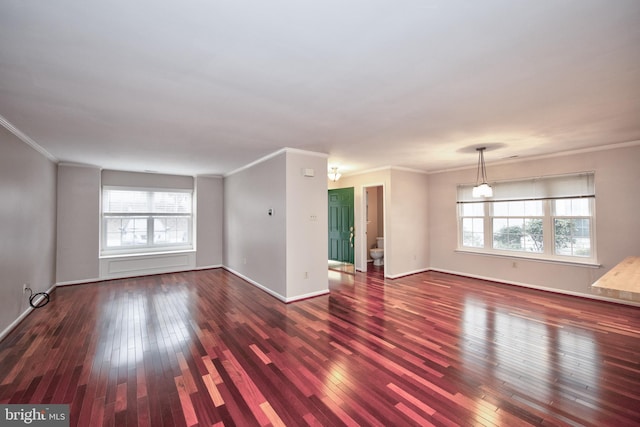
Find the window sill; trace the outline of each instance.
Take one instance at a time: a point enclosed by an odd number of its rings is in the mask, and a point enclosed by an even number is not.
[[[190,249],[162,250],[158,251],[131,252],[105,253],[100,255],[98,259],[113,259],[122,258],[141,257],[145,257],[157,255],[161,255],[161,256],[173,254],[191,253],[195,253],[197,251],[192,248]]]
[[[602,265],[591,260],[586,260],[582,261],[578,260],[569,260],[557,258],[550,258],[539,256],[527,256],[515,254],[481,251],[469,249],[457,249],[453,252],[475,255],[494,257],[510,259],[516,259],[536,262],[558,264],[581,267],[594,268],[600,268]]]

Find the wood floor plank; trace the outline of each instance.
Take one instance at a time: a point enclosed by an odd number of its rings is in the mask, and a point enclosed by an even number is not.
[[[575,426],[640,425],[640,308],[549,293],[429,271],[393,280],[384,278],[382,269],[354,274],[330,272],[330,294],[286,305],[222,268],[202,271],[160,275],[56,288],[47,307],[34,311],[0,343],[0,403],[69,403],[72,425],[138,426],[394,425]]]

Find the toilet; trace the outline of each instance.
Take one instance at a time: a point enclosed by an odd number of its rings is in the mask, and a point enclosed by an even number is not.
[[[380,266],[384,265],[383,255],[384,255],[384,237],[377,237],[377,248],[370,249],[370,255],[373,260],[373,266]]]

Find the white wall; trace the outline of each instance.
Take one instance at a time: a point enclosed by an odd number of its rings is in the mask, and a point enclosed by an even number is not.
[[[327,257],[328,233],[327,156],[289,150],[286,153],[286,252],[287,286],[286,295],[287,301],[308,297],[328,292]],[[314,177],[303,176],[302,169],[314,169]]]
[[[326,175],[326,156],[322,154],[305,152],[299,150],[283,149],[225,177],[224,190],[224,266],[230,270],[283,301],[291,301],[328,292],[327,259],[326,255],[328,238],[327,234],[328,210]],[[314,169],[316,176],[312,178],[302,176],[302,169]],[[273,215],[268,214],[269,209],[273,209]]]
[[[100,179],[100,169],[95,167],[60,164],[58,168],[57,227],[57,258],[56,283],[70,283],[81,282],[99,279],[99,255]]]
[[[428,178],[426,174],[397,169],[391,169],[391,189],[389,193],[387,213],[393,220],[389,222],[385,236],[385,251],[392,253],[391,265],[386,268],[385,272],[388,277],[395,277],[427,270],[429,266],[429,234],[428,229],[429,217]]]
[[[264,159],[224,178],[224,265],[233,272],[259,286],[281,299],[286,299],[286,176],[286,153],[282,150],[277,155]],[[273,215],[268,215],[268,209],[273,209]]]
[[[218,267],[222,265],[223,261],[223,205],[224,201],[223,188],[223,179],[220,177],[214,177],[198,176],[196,179],[196,192],[197,196],[196,207],[197,230],[196,241],[196,268]]]
[[[628,255],[640,255],[640,193],[637,186],[640,181],[640,145],[624,145],[620,148],[505,163],[493,165],[489,162],[487,170],[490,179],[495,181],[587,171],[595,171],[597,256],[602,268],[598,268],[516,259],[516,269],[512,266],[515,259],[455,252],[457,244],[456,191],[457,184],[474,183],[476,173],[475,169],[438,173],[429,175],[429,228],[431,255],[431,267],[434,269],[576,294],[591,295],[591,284]]]
[[[28,283],[35,293],[46,291],[55,284],[56,218],[56,165],[3,128],[0,127],[0,214],[0,336],[30,307],[27,298],[29,294],[23,294],[23,284]]]

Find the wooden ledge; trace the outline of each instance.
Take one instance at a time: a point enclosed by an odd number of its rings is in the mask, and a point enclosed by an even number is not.
[[[592,285],[592,289],[598,294],[610,297],[636,301],[640,301],[640,257],[636,256],[631,256],[626,258],[603,276]]]

